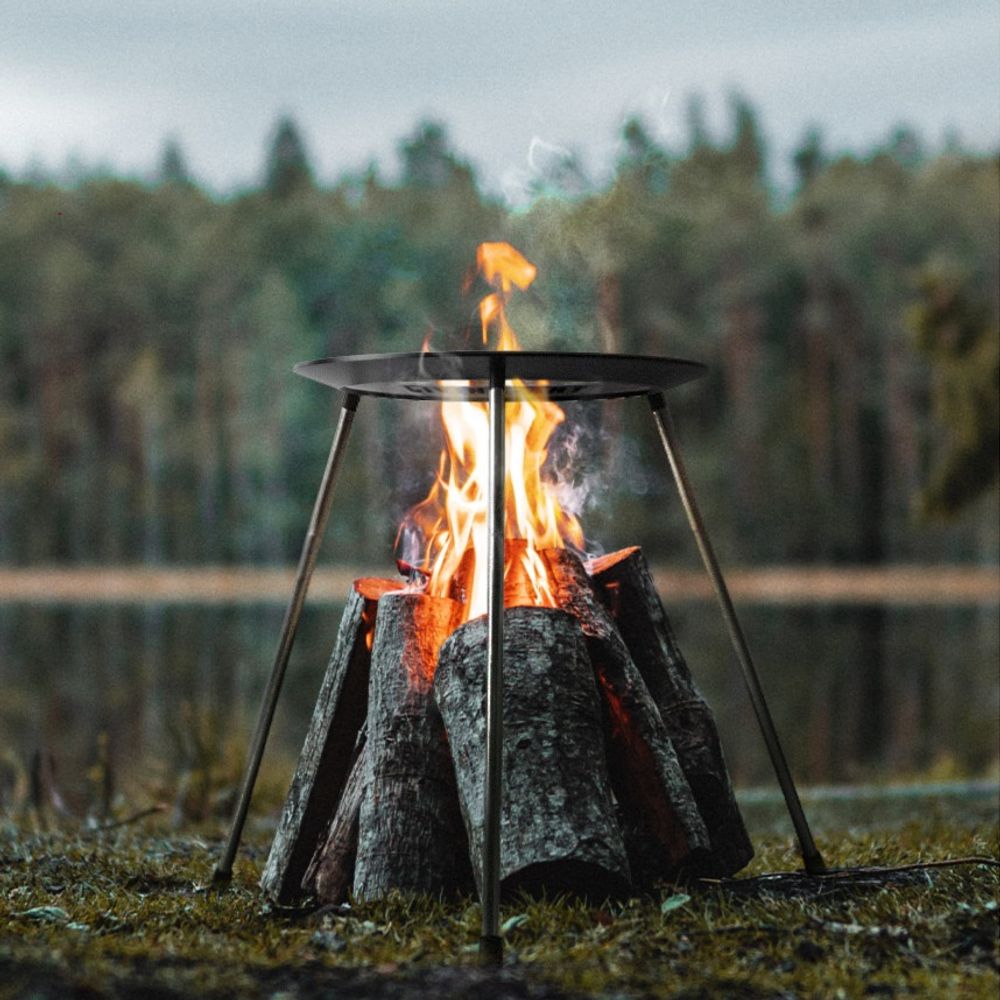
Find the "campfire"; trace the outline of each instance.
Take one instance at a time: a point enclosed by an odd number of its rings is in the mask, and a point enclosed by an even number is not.
[[[336,904],[350,894],[374,899],[393,892],[488,894],[497,863],[503,891],[569,892],[594,899],[649,891],[662,881],[693,875],[731,876],[748,862],[753,852],[732,792],[712,713],[692,681],[640,549],[633,547],[590,560],[578,518],[563,506],[546,465],[555,432],[565,416],[556,399],[586,396],[578,382],[507,377],[500,383],[505,403],[502,478],[491,479],[491,410],[479,381],[448,376],[447,355],[426,355],[422,377],[436,374],[444,443],[431,491],[403,519],[398,538],[399,579],[358,579],[350,596],[261,883],[283,905],[309,897]],[[537,269],[509,244],[486,243],[477,250],[479,270],[492,289],[478,307],[485,357],[520,350],[506,311],[510,296],[531,286]],[[503,664],[502,733],[494,776],[485,750],[491,738],[489,659],[494,648]],[[490,581],[491,545],[503,550],[502,609],[490,608],[502,591]],[[494,537],[489,506],[502,488],[502,539]],[[499,856],[491,861],[490,810],[499,810]],[[630,386],[609,395],[638,395]]]

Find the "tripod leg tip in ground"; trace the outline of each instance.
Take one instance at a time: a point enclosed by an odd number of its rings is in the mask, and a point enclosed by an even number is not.
[[[482,935],[479,941],[479,964],[484,967],[499,967],[503,960],[503,944],[500,936]]]

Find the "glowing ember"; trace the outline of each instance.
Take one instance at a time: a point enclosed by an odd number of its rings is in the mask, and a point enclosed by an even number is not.
[[[438,596],[462,596],[465,601],[464,621],[486,612],[488,460],[488,408],[485,403],[446,401],[440,405],[445,437],[436,479],[427,497],[406,514],[399,536],[417,534],[424,549],[418,568],[427,575],[427,593]],[[517,588],[517,603],[556,607],[546,565],[539,553],[549,548],[583,548],[583,535],[576,517],[561,508],[553,487],[542,475],[551,436],[565,417],[561,408],[514,379],[509,388],[515,397],[506,408],[506,538],[523,540],[524,545],[508,546],[504,577],[516,570],[525,583]],[[496,350],[519,350],[518,340],[506,317],[506,305],[512,290],[529,288],[538,269],[508,243],[483,243],[477,250],[477,267],[494,290],[480,302],[479,312],[484,344],[489,346],[492,332]]]

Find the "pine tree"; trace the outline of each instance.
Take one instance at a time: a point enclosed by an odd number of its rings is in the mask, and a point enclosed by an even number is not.
[[[826,165],[826,157],[822,145],[822,138],[820,130],[812,125],[806,132],[798,148],[793,155],[793,163],[797,174],[798,186],[800,191],[809,185],[820,173]]]
[[[290,116],[284,116],[277,122],[267,157],[265,189],[274,197],[281,199],[291,196],[312,187],[314,183],[314,176],[298,126]]]
[[[401,143],[399,150],[403,168],[402,179],[404,186],[428,189],[439,189],[445,187],[460,175],[469,175],[469,168],[459,161],[452,150],[446,128],[438,121],[424,121],[418,125],[412,136]]]
[[[924,160],[926,155],[923,140],[913,127],[904,124],[897,127],[893,132],[890,138],[888,150],[889,154],[897,163],[906,168],[913,169],[919,166]]]
[[[172,137],[165,142],[161,155],[158,173],[158,178],[161,183],[182,186],[190,186],[192,181],[182,149],[177,139]]]
[[[706,122],[704,98],[699,94],[692,94],[688,99],[685,111],[685,116],[689,140],[689,150],[693,153],[713,146],[708,130]]]
[[[733,119],[734,136],[730,151],[736,166],[746,177],[763,178],[765,163],[765,148],[755,110],[745,97],[737,94],[732,97],[730,102]]]
[[[652,191],[659,193],[664,191],[667,186],[669,170],[669,162],[665,152],[650,134],[644,122],[639,117],[631,117],[624,124],[621,135],[623,154],[619,162],[619,174],[639,180]]]

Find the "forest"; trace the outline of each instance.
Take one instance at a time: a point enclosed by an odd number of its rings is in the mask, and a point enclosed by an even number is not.
[[[754,108],[734,97],[728,136],[711,135],[698,102],[691,103],[685,148],[665,149],[638,118],[623,126],[617,168],[608,183],[592,184],[572,156],[551,158],[534,179],[531,202],[514,211],[483,187],[440,122],[423,121],[399,143],[399,169],[376,165],[328,184],[317,181],[304,136],[290,117],[275,123],[258,187],[222,197],[193,182],[178,143],[167,143],[156,177],[0,175],[0,564],[44,564],[281,563],[294,560],[332,431],[336,396],[289,373],[294,362],[334,354],[386,351],[477,347],[474,309],[483,283],[468,280],[479,241],[508,239],[540,268],[536,285],[510,308],[525,348],[631,352],[695,358],[711,366],[707,379],[677,392],[672,405],[706,509],[730,561],[750,563],[996,562],[998,317],[1000,192],[997,155],[972,154],[955,141],[932,153],[905,127],[867,153],[828,153],[820,131],[809,132],[793,157],[793,182],[777,185]],[[552,467],[581,486],[583,527],[596,547],[642,541],[660,558],[680,548],[680,514],[663,511],[668,485],[646,412],[635,404],[573,405]],[[400,514],[427,490],[440,443],[429,407],[365,401],[332,530],[338,560],[387,562]]]

